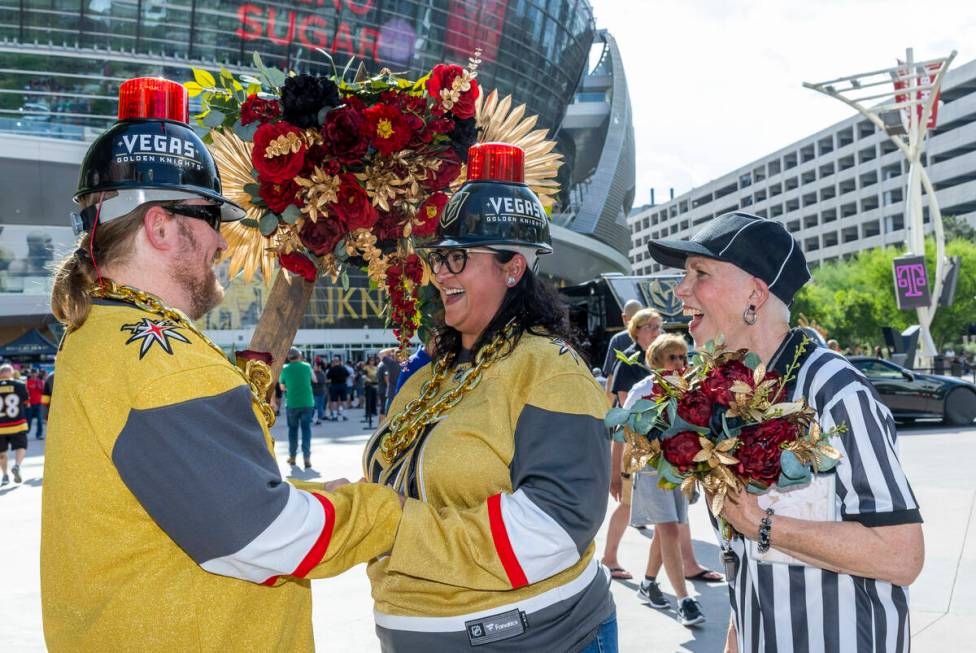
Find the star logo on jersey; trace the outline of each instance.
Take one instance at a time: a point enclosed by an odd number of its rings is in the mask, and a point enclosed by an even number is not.
[[[139,359],[143,359],[152,347],[154,343],[158,343],[159,347],[168,354],[173,355],[170,339],[189,344],[190,340],[176,330],[181,328],[169,320],[152,320],[144,317],[140,322],[122,325],[121,330],[132,334],[125,344],[140,343]]]
[[[572,347],[562,339],[554,337],[549,341],[553,344],[559,347],[559,355],[570,354],[578,366],[581,362],[578,355]]]

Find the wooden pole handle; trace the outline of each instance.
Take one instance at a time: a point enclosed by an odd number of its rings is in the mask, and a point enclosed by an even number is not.
[[[306,312],[315,284],[306,281],[298,275],[292,275],[281,269],[276,278],[250,342],[249,349],[261,352],[269,352],[273,355],[272,378],[276,384],[284,363],[287,352],[293,342],[302,319]]]

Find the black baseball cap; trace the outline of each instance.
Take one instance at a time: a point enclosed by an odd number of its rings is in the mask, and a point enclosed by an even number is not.
[[[648,243],[650,255],[657,262],[670,267],[683,268],[687,256],[698,256],[731,263],[765,282],[772,293],[789,306],[796,293],[811,277],[805,257],[800,246],[781,223],[743,212],[730,212],[715,218],[689,240],[655,240]]]

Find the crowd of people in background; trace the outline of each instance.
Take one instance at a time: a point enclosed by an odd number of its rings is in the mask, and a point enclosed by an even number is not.
[[[9,485],[12,475],[14,483],[22,483],[21,465],[26,454],[31,433],[38,440],[43,440],[48,407],[53,387],[53,374],[46,370],[4,363],[0,367],[0,487]],[[11,451],[14,458],[13,466],[8,469],[9,457]]]
[[[298,348],[292,347],[275,388],[275,414],[280,414],[283,405],[288,422],[289,446],[288,465],[295,465],[300,443],[306,470],[311,468],[310,450],[311,428],[327,422],[349,421],[348,412],[352,409],[363,409],[362,423],[369,429],[384,419],[395,391],[400,373],[400,364],[396,361],[396,348],[387,348],[358,361],[351,361],[338,354],[327,356],[315,355],[310,364]]]

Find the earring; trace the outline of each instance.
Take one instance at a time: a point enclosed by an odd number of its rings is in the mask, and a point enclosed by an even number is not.
[[[755,325],[757,321],[757,316],[754,304],[749,306],[743,313],[742,318],[745,324],[750,326]]]
[[[513,287],[516,283],[516,280],[514,276],[511,276],[507,277],[506,282],[509,287]]]

